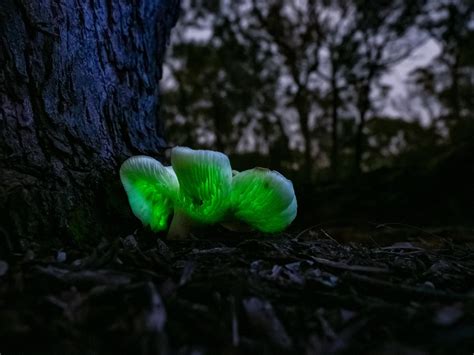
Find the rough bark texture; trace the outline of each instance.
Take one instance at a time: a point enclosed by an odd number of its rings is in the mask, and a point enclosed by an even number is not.
[[[117,218],[123,198],[117,175],[118,166],[128,156],[141,153],[153,155],[164,146],[163,133],[158,115],[159,103],[158,83],[161,76],[161,65],[170,31],[177,19],[179,0],[36,0],[1,0],[0,5],[0,214],[2,220],[0,234],[9,237],[16,235],[42,237],[60,230],[62,235],[72,235],[76,237],[100,233],[107,219]]]

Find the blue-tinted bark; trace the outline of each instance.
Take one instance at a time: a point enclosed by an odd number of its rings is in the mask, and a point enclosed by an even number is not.
[[[119,164],[128,156],[141,153],[155,155],[164,145],[162,126],[159,117],[159,98],[158,83],[161,76],[161,67],[170,31],[177,19],[179,0],[92,0],[88,1],[60,0],[1,0],[0,5],[0,197],[1,233],[9,235],[45,235],[62,230],[67,234],[82,236],[101,230],[105,220],[117,218],[115,207],[121,203],[113,200],[122,193],[115,183]]]

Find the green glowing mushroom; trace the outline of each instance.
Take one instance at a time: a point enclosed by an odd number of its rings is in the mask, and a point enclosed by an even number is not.
[[[279,232],[290,224],[296,216],[297,204],[292,183],[276,171],[260,168],[256,168],[241,172],[233,171],[227,156],[219,152],[204,150],[195,150],[185,147],[174,147],[171,152],[172,167],[166,167],[153,158],[142,156],[129,158],[122,166],[120,172],[121,179],[126,191],[132,210],[144,225],[149,225],[153,231],[162,231],[167,229],[170,215],[174,214],[168,233],[168,238],[184,238],[193,226],[198,225],[219,223],[232,229],[242,229],[243,225],[265,232]]]
[[[185,147],[174,147],[171,152],[171,160],[172,166],[178,178],[180,188],[179,191],[175,209],[175,217],[170,228],[169,236],[174,238],[179,237],[184,237],[193,224],[213,224],[222,220],[227,212],[230,196],[232,180],[232,171],[229,159],[225,154],[218,152],[207,150],[195,150]]]
[[[236,174],[233,178],[232,184],[231,203],[234,219],[244,222],[255,229],[265,232],[271,233],[281,231],[285,228],[293,221],[296,216],[297,210],[297,202],[292,182],[279,173],[268,169],[258,167],[253,169],[247,170]]]
[[[162,231],[168,229],[168,219],[173,212],[174,202],[178,193],[179,185],[176,175],[171,167],[165,167],[158,161],[150,157],[144,156],[134,156],[125,161],[120,168],[120,177],[128,197],[131,208],[136,217],[139,218],[144,225],[149,225],[153,231]]]

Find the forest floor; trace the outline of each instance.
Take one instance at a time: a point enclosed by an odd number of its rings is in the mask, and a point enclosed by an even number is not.
[[[141,230],[132,235],[98,243],[96,247],[69,245],[60,250],[24,240],[19,250],[11,250],[0,262],[0,351],[1,355],[18,354],[275,354],[472,354],[474,350],[474,231],[467,240],[448,232],[404,231],[393,229],[383,238],[354,238],[357,242],[337,237],[338,232],[315,228],[270,238],[252,234],[245,236],[219,230],[210,233],[203,231],[186,241],[168,241]]]

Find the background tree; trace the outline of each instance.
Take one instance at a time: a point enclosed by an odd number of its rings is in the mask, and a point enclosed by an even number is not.
[[[258,136],[254,149],[263,149],[263,153],[275,149],[274,141],[284,142],[288,150],[288,141],[285,117],[291,111],[299,125],[304,143],[304,167],[306,176],[310,176],[311,160],[311,138],[310,115],[314,97],[314,90],[309,87],[310,74],[317,69],[316,29],[307,21],[314,21],[309,18],[300,22],[302,15],[315,13],[308,8],[314,5],[310,2],[305,9],[296,5],[287,7],[283,1],[273,1],[269,3],[261,3],[241,1],[230,4],[222,4],[218,7],[219,15],[214,17],[209,27],[214,39],[201,45],[195,41],[184,43],[187,49],[200,46],[212,46],[222,64],[218,72],[214,71],[209,77],[205,78],[201,67],[199,76],[190,73],[191,66],[181,66],[182,75],[199,79],[198,87],[209,86],[211,92],[225,93],[227,105],[233,105],[235,109],[227,109],[225,114],[215,108],[223,100],[213,100],[211,97],[200,97],[190,101],[197,102],[202,98],[212,110],[212,120],[230,122],[239,121],[241,129],[230,126],[238,138],[242,137],[244,132]],[[197,121],[197,115],[188,111],[190,121]],[[225,131],[217,129],[215,136],[226,136]],[[188,63],[178,52],[174,52],[178,60]],[[228,146],[234,150],[238,142],[233,142]],[[212,63],[212,55],[205,60],[207,64]],[[174,70],[173,78],[177,78],[181,75]],[[225,86],[215,87],[220,82],[225,82]],[[185,54],[190,59],[190,51]],[[192,102],[188,102],[188,107],[192,106]],[[268,129],[273,125],[276,129]],[[292,12],[291,16],[286,11]]]
[[[412,80],[420,96],[431,97],[431,105],[439,105],[442,109],[435,118],[437,122],[441,127],[450,131],[453,142],[460,138],[465,139],[472,136],[473,129],[472,127],[474,107],[474,81],[473,77],[474,69],[474,4],[470,1],[453,0],[431,1],[426,5],[421,23],[423,28],[436,40],[440,47],[439,53],[429,66],[416,71]]]
[[[391,67],[409,56],[414,49],[418,47],[423,39],[411,36],[414,31],[416,20],[420,14],[423,1],[386,1],[374,2],[363,0],[356,0],[354,4],[354,9],[353,43],[355,62],[351,69],[350,80],[353,92],[353,105],[357,113],[357,125],[354,150],[355,158],[355,168],[357,172],[361,170],[366,141],[364,129],[371,109],[373,109],[374,91],[376,90],[383,95],[387,92],[381,84],[380,79]]]
[[[320,32],[319,34],[322,39],[322,50],[326,52],[326,63],[322,63],[323,68],[328,72],[326,74],[321,68],[318,73],[319,77],[327,82],[328,88],[326,95],[328,104],[329,113],[327,113],[331,118],[330,130],[331,134],[331,138],[330,157],[332,174],[333,178],[337,178],[339,174],[340,124],[340,115],[341,111],[346,109],[345,103],[342,99],[348,85],[347,81],[349,72],[354,64],[353,59],[355,58],[353,54],[354,50],[352,38],[353,32],[352,14],[354,9],[350,2],[344,1],[328,1],[327,12],[320,12],[319,27]]]
[[[185,25],[175,36],[177,43],[170,54],[173,58],[166,67],[170,74],[169,80],[163,84],[166,95],[165,115],[179,118],[175,120],[169,120],[167,127],[172,138],[178,143],[184,144],[180,139],[183,127],[187,127],[197,135],[193,140],[198,146],[214,148],[232,153],[239,144],[245,150],[246,143],[241,139],[252,120],[253,130],[259,130],[268,135],[270,131],[266,125],[264,130],[261,116],[272,104],[271,88],[275,85],[275,75],[268,66],[253,53],[256,49],[242,42],[236,35],[228,17],[224,14],[206,21],[207,30],[213,32],[213,40],[205,40],[187,37],[187,29]],[[194,24],[201,11],[191,9],[184,17],[184,23],[190,16]],[[255,91],[251,92],[247,88],[251,88]],[[255,149],[262,148],[255,145]]]
[[[376,117],[378,108],[375,101],[382,101],[389,90],[382,82],[383,77],[398,63],[406,58],[426,39],[416,27],[424,1],[406,2],[327,1],[315,0],[300,2],[243,0],[229,3],[217,1],[209,3],[189,2],[183,4],[188,10],[180,31],[176,35],[171,58],[168,85],[164,85],[165,99],[169,100],[167,117],[173,142],[172,127],[183,128],[187,125],[194,125],[201,141],[196,143],[239,153],[253,151],[263,156],[272,151],[293,164],[282,164],[302,172],[306,181],[311,181],[315,171],[331,166],[333,178],[339,176],[340,154],[343,160],[343,175],[350,171],[348,162],[352,160],[359,171],[366,145],[365,126],[370,117]],[[175,141],[184,141],[182,136]]]
[[[383,167],[404,166],[417,156],[429,156],[435,149],[447,147],[445,117],[454,104],[452,98],[459,102],[462,117],[472,116],[472,58],[470,46],[462,46],[471,40],[472,22],[469,2],[424,0],[371,2],[362,0],[341,1],[314,0],[301,2],[241,0],[240,1],[184,2],[185,14],[180,30],[175,34],[166,83],[163,87],[167,122],[171,141],[221,149],[235,156],[232,161],[247,159],[280,169],[301,182],[338,180]],[[440,48],[439,57],[450,64],[454,49],[443,49],[443,40],[446,46],[459,48],[458,95],[447,94],[451,87],[452,68],[433,57],[417,69],[417,73],[408,77],[409,83],[389,83],[387,77],[396,75],[398,70],[417,63],[417,56],[427,48]],[[449,30],[449,16],[457,16],[456,25]],[[468,134],[469,130],[457,125],[456,132]],[[471,120],[463,119],[465,125]]]

